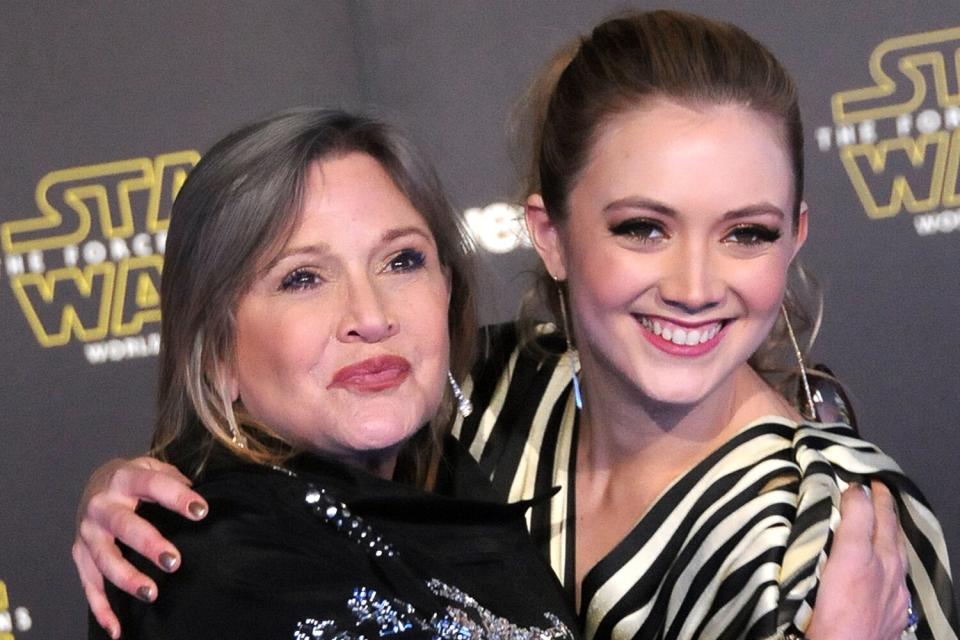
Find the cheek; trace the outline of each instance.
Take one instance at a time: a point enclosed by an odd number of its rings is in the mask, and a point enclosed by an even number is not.
[[[324,366],[327,341],[327,334],[319,321],[304,321],[305,314],[273,310],[273,314],[267,314],[264,321],[249,322],[238,318],[237,339],[237,360],[241,395],[251,395],[278,385],[283,389],[290,383]]]
[[[655,284],[657,269],[655,264],[633,252],[621,252],[614,248],[609,248],[604,251],[586,252],[582,260],[574,262],[571,269],[569,286],[571,298],[570,304],[577,309],[575,316],[594,315],[599,311],[610,309],[620,309],[631,304]]]
[[[756,265],[760,268],[744,270],[737,274],[737,282],[736,289],[748,307],[750,311],[764,315],[777,313],[781,305],[786,286],[788,262],[784,261],[778,261],[774,266],[769,263]]]
[[[402,325],[406,328],[406,332],[412,342],[411,347],[417,353],[424,363],[432,368],[443,369],[445,375],[449,354],[448,310],[449,306],[446,290],[445,280],[431,278],[429,283],[424,283],[414,291],[410,290],[399,296],[397,302],[403,316]]]

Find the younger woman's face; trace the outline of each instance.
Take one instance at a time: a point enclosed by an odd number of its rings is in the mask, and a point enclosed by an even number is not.
[[[550,222],[535,196],[527,209],[532,234],[551,274],[567,283],[574,332],[587,382],[665,404],[694,404],[730,380],[732,372],[744,365],[768,334],[777,317],[785,289],[787,268],[806,237],[806,210],[801,211],[796,233],[792,222],[793,173],[777,122],[740,104],[693,108],[663,99],[614,117],[600,130],[587,163],[569,195],[567,219],[556,225]]]

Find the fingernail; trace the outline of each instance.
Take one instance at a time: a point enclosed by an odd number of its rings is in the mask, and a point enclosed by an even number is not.
[[[177,556],[172,553],[168,552],[162,552],[159,557],[159,561],[161,565],[166,571],[170,572],[174,570],[178,564],[178,560]]]
[[[144,602],[149,603],[153,601],[153,588],[147,585],[144,585],[137,589],[136,594],[138,598]]]
[[[188,504],[188,510],[191,515],[194,519],[202,519],[207,513],[207,505],[197,501],[193,501]]]
[[[119,633],[117,629],[112,626],[108,625],[104,625],[103,628],[110,638],[115,640],[119,637]]]

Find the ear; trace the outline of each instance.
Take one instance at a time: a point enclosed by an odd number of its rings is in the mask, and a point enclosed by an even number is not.
[[[805,243],[808,235],[808,206],[806,202],[802,201],[799,208],[794,252],[792,258],[797,256],[796,255]]]
[[[550,219],[540,194],[534,194],[529,196],[525,204],[525,218],[528,233],[535,249],[541,258],[549,274],[554,278],[561,281],[566,279],[566,272],[564,256],[556,223]]]

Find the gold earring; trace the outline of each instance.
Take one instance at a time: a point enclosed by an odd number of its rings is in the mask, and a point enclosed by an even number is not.
[[[800,347],[787,313],[786,307],[782,303],[781,311],[792,347],[798,364],[803,391],[807,406],[807,412],[801,408],[801,414],[806,418],[813,420],[817,420],[817,413],[810,386],[806,368]]]

